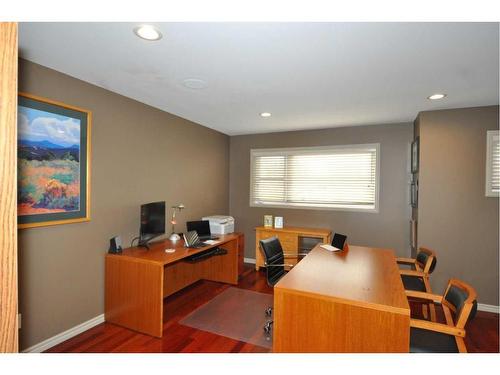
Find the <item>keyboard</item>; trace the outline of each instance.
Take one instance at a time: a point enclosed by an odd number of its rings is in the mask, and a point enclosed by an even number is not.
[[[194,254],[184,259],[187,261],[190,262],[195,262],[214,256],[227,254],[227,250],[220,248],[215,248],[211,249],[195,254]]]

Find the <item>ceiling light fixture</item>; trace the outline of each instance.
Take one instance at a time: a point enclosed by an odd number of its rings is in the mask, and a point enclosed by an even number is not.
[[[139,37],[146,40],[151,41],[156,41],[162,38],[162,35],[159,30],[158,30],[154,27],[150,25],[144,25],[137,27],[134,29],[134,33]]]
[[[433,100],[438,100],[443,98],[446,97],[446,94],[434,94],[430,96],[429,95],[428,99]]]
[[[271,116],[271,113],[267,112],[263,112],[259,114],[261,115],[259,116],[266,118]]]
[[[200,79],[193,78],[189,78],[184,80],[183,81],[183,85],[188,88],[193,89],[203,89],[207,87],[207,83],[204,81]]]

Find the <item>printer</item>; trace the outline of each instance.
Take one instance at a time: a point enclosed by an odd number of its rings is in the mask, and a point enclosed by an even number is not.
[[[211,234],[226,234],[234,232],[234,219],[232,216],[218,215],[211,216],[206,216],[201,219],[209,221],[210,230]]]

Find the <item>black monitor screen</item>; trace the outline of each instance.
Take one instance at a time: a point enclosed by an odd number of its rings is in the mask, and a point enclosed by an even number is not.
[[[347,237],[348,236],[337,233],[335,233],[332,242],[332,246],[337,248],[341,250],[343,250],[345,242],[346,242]]]
[[[196,231],[199,236],[210,236],[211,234],[210,230],[209,221],[207,220],[203,220],[199,221],[188,221],[186,224],[188,232],[189,231]]]
[[[142,240],[150,239],[157,236],[161,235],[165,233],[165,201],[161,202],[156,202],[145,204],[141,206],[141,215],[140,236]]]

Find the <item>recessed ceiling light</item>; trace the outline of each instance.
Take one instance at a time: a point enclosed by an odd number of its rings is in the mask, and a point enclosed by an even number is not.
[[[267,112],[263,112],[259,114],[261,115],[259,116],[266,118],[271,116],[271,113]]]
[[[134,33],[139,37],[146,40],[150,41],[154,41],[158,40],[162,38],[162,34],[154,27],[150,25],[144,25],[137,27],[134,29]]]
[[[446,97],[446,94],[434,94],[430,96],[429,95],[428,99],[433,100],[438,100],[443,98]]]
[[[203,89],[207,87],[207,83],[200,79],[191,78],[183,80],[183,85],[188,88],[193,89]]]

